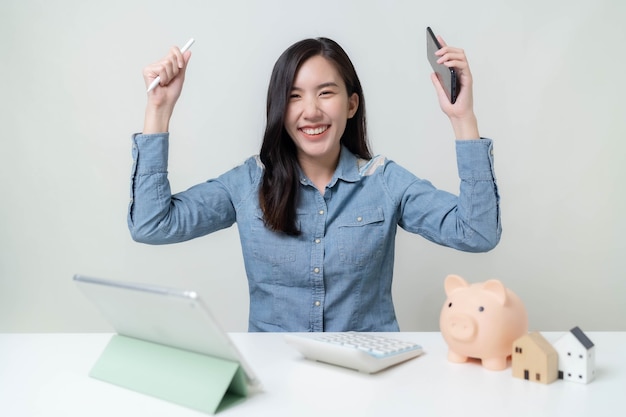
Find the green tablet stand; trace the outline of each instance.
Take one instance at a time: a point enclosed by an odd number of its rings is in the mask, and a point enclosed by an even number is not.
[[[115,334],[90,372],[91,377],[207,413],[213,414],[243,400],[247,395],[247,387],[244,374],[239,364],[235,362],[198,353]]]

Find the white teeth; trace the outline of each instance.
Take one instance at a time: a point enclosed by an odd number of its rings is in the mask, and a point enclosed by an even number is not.
[[[328,129],[328,126],[321,126],[323,127],[313,128],[305,128],[301,129],[305,134],[312,135],[318,135],[322,133]]]

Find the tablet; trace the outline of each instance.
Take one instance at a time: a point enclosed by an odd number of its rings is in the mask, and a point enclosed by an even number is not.
[[[153,285],[118,281],[76,275],[72,278],[85,295],[93,302],[104,317],[113,327],[118,334],[143,340],[225,359],[239,363],[245,374],[249,386],[257,386],[260,382],[227,334],[223,331],[197,292]]]

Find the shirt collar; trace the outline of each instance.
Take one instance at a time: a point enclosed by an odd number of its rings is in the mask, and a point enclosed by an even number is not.
[[[360,181],[361,177],[359,173],[359,159],[346,147],[342,144],[340,155],[339,162],[329,185],[331,188],[340,179],[346,182],[355,182]]]
[[[361,163],[365,161],[359,159],[346,147],[342,144],[341,148],[339,161],[332,178],[326,188],[333,188],[339,179],[345,182],[356,182],[360,181],[362,177],[359,171]],[[306,184],[313,185],[310,181],[299,166],[299,170],[302,184]]]

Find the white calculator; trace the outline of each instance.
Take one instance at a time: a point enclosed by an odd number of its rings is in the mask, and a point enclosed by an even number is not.
[[[335,365],[357,370],[366,373],[374,373],[399,363],[406,361],[423,353],[422,347],[416,343],[397,339],[374,333],[344,332],[328,333],[291,333],[285,335],[285,341],[299,350],[306,358]]]

